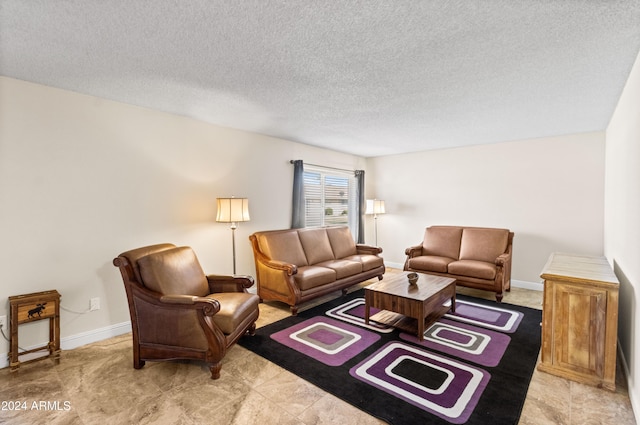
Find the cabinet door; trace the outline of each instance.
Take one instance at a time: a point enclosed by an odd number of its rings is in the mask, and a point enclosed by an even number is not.
[[[556,282],[554,297],[554,337],[553,362],[556,366],[582,374],[592,376],[603,377],[604,369],[607,299],[607,291],[599,288],[584,286],[576,286],[571,284]]]

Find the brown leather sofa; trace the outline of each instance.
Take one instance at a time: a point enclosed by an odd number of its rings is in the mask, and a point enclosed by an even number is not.
[[[374,277],[381,279],[385,271],[383,260],[378,254],[382,252],[381,248],[355,243],[347,226],[332,226],[319,228],[277,230],[257,232],[249,237],[253,248],[257,279],[258,294],[261,300],[272,300],[284,302],[291,306],[292,315],[296,315],[300,304],[337,290],[345,292],[348,287]]]
[[[496,292],[496,299],[499,303],[503,297],[503,292],[510,290],[513,233],[507,229],[472,227],[444,226],[432,226],[425,229],[423,242],[419,245],[408,248],[404,251],[407,256],[404,266],[404,270],[449,277],[457,279],[457,285]]]
[[[172,244],[158,244],[131,250],[123,253],[112,261],[120,269],[128,300],[132,324],[133,344],[133,367],[139,370],[148,361],[184,359],[196,359],[209,363],[212,380],[220,377],[221,362],[227,351],[244,334],[255,334],[256,322],[259,315],[259,297],[245,290],[253,285],[253,277],[235,276],[205,275],[195,254],[190,247],[177,247]]]

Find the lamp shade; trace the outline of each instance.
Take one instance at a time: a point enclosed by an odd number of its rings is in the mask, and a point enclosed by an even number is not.
[[[366,209],[365,214],[384,214],[385,212],[385,205],[383,200],[372,199],[368,199],[367,201],[366,199]]]
[[[217,198],[217,212],[216,221],[228,223],[249,221],[250,219],[248,205],[248,198],[238,198],[232,197],[230,198]]]

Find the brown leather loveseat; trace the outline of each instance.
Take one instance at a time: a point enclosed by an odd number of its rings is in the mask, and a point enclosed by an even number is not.
[[[413,271],[454,278],[457,280],[457,285],[496,292],[496,301],[501,302],[503,295],[503,291],[510,291],[512,252],[512,242],[514,234],[507,229],[451,226],[432,226],[425,229],[423,241],[420,245],[411,247],[404,250],[407,256],[403,270]]]
[[[346,288],[376,276],[381,280],[385,270],[383,260],[378,254],[382,252],[381,248],[355,243],[347,226],[332,226],[317,228],[278,230],[256,232],[249,237],[253,248],[256,271],[257,291],[261,300],[272,300],[284,302],[291,306],[292,314],[296,314],[300,304],[339,289],[345,292]]]

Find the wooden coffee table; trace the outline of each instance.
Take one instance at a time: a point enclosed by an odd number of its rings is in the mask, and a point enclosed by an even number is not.
[[[368,325],[370,320],[398,328],[410,333],[416,333],[419,340],[423,341],[425,329],[450,310],[455,313],[456,280],[452,278],[417,273],[419,277],[416,285],[410,285],[407,276],[410,272],[403,272],[388,279],[386,275],[383,280],[365,287],[365,321]],[[381,311],[370,317],[370,311],[371,307],[380,309]],[[450,306],[443,305],[448,299],[452,300]]]

